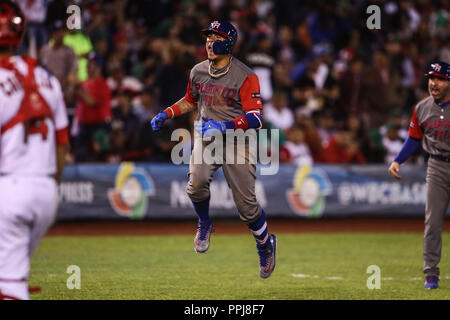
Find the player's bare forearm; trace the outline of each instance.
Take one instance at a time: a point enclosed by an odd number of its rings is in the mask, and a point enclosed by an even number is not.
[[[179,107],[182,115],[183,114],[193,111],[197,108],[197,106],[190,103],[183,97],[183,98],[176,103]]]
[[[153,131],[157,131],[161,129],[167,119],[172,119],[177,117],[183,114],[185,114],[196,109],[197,108],[196,104],[189,103],[184,97],[176,103],[162,111],[152,118],[151,124]]]
[[[65,164],[65,158],[67,151],[68,148],[67,145],[58,145],[57,148],[56,152],[57,160],[57,172],[56,172],[54,177],[58,184],[61,182],[63,171]]]

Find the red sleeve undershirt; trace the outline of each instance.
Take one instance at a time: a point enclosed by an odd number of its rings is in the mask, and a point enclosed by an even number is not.
[[[192,93],[191,82],[191,80],[189,79],[186,93],[184,99],[189,103],[193,105],[196,105],[197,103],[197,99],[195,99]]]
[[[244,81],[240,89],[239,93],[242,105],[242,109],[246,112],[255,109],[262,109],[263,105],[260,96],[260,90],[259,81],[256,75],[249,75]]]
[[[417,108],[415,108],[410,124],[408,132],[411,137],[418,140],[422,139],[423,135],[423,132],[420,126],[419,122],[417,118]]]

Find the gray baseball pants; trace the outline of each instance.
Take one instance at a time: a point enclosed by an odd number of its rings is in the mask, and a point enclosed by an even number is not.
[[[437,266],[440,261],[442,244],[442,228],[446,211],[447,211],[450,199],[450,163],[429,158],[426,179],[427,188],[426,195],[425,218],[424,245],[423,250],[424,262],[423,271],[426,275],[439,276],[440,271]]]
[[[187,194],[193,202],[199,202],[207,199],[210,195],[210,186],[214,173],[218,168],[222,167],[225,178],[232,192],[233,199],[236,205],[241,220],[247,223],[255,221],[260,217],[262,210],[257,201],[255,191],[256,165],[250,161],[249,149],[248,144],[240,152],[237,144],[227,145],[224,141],[223,148],[219,153],[223,163],[212,163],[211,159],[205,159],[203,156],[201,160],[197,157],[194,161],[195,156],[200,154],[210,143],[205,141],[200,138],[195,138],[193,151],[190,158],[189,175],[189,180],[187,188]],[[233,160],[229,159],[230,151],[232,147],[234,155]],[[245,163],[238,165],[238,158]]]

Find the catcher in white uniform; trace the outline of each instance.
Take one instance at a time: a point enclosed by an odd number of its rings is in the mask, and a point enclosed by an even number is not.
[[[58,200],[57,183],[62,173],[65,152],[68,141],[68,120],[60,84],[56,78],[44,69],[38,66],[35,59],[13,55],[25,31],[25,18],[19,7],[9,0],[0,0],[0,299],[29,299],[28,280],[31,256],[42,238],[55,219]]]

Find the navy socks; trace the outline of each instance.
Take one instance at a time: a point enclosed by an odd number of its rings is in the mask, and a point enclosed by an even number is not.
[[[209,204],[210,198],[207,198],[207,199],[200,202],[192,202],[195,210],[199,218],[199,222],[202,223],[206,222],[206,223],[210,224],[211,222],[209,215]]]
[[[266,215],[264,211],[262,209],[261,216],[255,221],[247,224],[254,237],[256,241],[258,246],[265,246],[266,243],[268,238],[268,228],[266,220]]]

